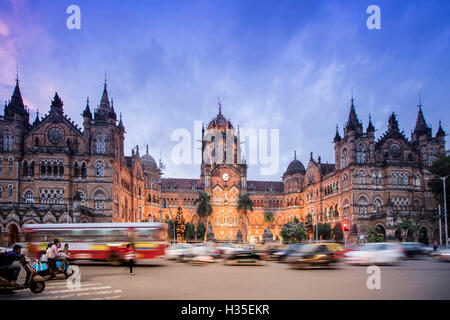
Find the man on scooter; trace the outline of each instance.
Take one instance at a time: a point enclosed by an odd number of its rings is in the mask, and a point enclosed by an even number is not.
[[[18,277],[20,272],[20,266],[16,265],[13,264],[13,262],[18,260],[19,262],[23,257],[24,256],[21,254],[21,250],[23,248],[19,245],[15,245],[12,251],[9,251],[6,255],[4,259],[4,263],[1,267],[2,272],[4,272],[7,276],[10,281],[12,286],[15,286]]]

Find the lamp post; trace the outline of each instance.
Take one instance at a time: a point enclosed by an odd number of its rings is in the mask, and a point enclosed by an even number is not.
[[[443,183],[443,189],[444,213],[445,234],[445,244],[447,249],[448,247],[448,232],[447,217],[447,213],[446,194],[446,184],[445,186],[446,180],[449,176],[450,175],[448,175],[444,177],[432,173],[428,171],[425,171],[425,173],[432,175],[437,178],[441,179]]]

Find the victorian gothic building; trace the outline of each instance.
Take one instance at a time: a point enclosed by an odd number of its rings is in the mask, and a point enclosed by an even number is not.
[[[324,163],[311,155],[306,167],[296,158],[296,154],[279,181],[247,181],[247,165],[240,155],[240,134],[222,113],[220,103],[218,113],[203,130],[202,152],[214,157],[217,150],[211,147],[218,132],[224,136],[223,161],[202,161],[199,179],[162,178],[162,171],[147,149],[141,157],[138,145],[133,149],[131,156],[124,156],[124,129],[121,117],[118,122],[113,103],[108,96],[106,81],[99,105],[92,114],[88,99],[83,112],[83,128],[78,127],[64,112],[62,99],[56,93],[47,114],[30,124],[28,110],[24,105],[17,80],[11,100],[4,106],[4,115],[0,119],[0,222],[1,240],[7,244],[20,240],[23,223],[112,222],[155,221],[173,216],[180,205],[183,211],[185,221],[197,224],[199,220],[194,203],[201,191],[210,193],[213,212],[208,219],[208,229],[216,240],[234,241],[246,235],[248,241],[260,241],[265,233],[277,238],[283,225],[295,217],[302,219],[309,214],[314,221],[332,224],[345,221],[351,225],[350,235],[354,241],[365,241],[370,226],[375,226],[390,239],[405,239],[405,235],[393,226],[403,219],[414,219],[420,226],[419,238],[427,243],[438,238],[437,224],[431,218],[437,205],[427,185],[427,169],[440,153],[445,153],[445,133],[440,125],[434,137],[426,122],[420,104],[415,128],[409,140],[401,131],[395,113],[388,118],[388,130],[377,140],[371,118],[365,131],[358,118],[353,100],[342,138],[337,128],[334,140],[335,164]],[[253,203],[253,211],[247,213],[247,220],[237,209],[238,195],[248,193]],[[269,224],[264,222],[265,211],[273,212],[275,221]]]

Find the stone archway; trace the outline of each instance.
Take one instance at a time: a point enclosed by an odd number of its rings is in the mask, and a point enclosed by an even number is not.
[[[8,246],[12,245],[15,243],[20,241],[19,233],[19,229],[17,225],[15,224],[10,224],[7,230],[7,236]]]
[[[383,234],[383,241],[387,240],[386,239],[386,231],[385,227],[381,224],[377,224],[375,227],[377,232]]]
[[[426,245],[429,245],[429,233],[427,228],[423,226],[419,229],[418,237],[418,241]]]
[[[395,240],[402,242],[402,230],[400,229],[396,229],[394,237],[395,237]]]

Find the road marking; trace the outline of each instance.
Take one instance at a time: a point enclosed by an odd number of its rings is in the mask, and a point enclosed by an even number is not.
[[[50,291],[49,293],[55,294],[58,293],[62,293],[77,292],[82,291],[93,290],[108,289],[112,287],[110,286],[105,286],[101,287],[97,287],[87,288],[71,289],[63,290]]]
[[[89,300],[103,300],[116,299],[122,297],[119,295],[115,296],[114,296],[99,298],[95,298]]]
[[[46,289],[57,289],[67,287],[67,285],[66,283],[62,284],[61,282],[61,284],[49,286],[46,286]],[[103,283],[81,283],[81,287],[93,286],[98,285],[103,285]]]

